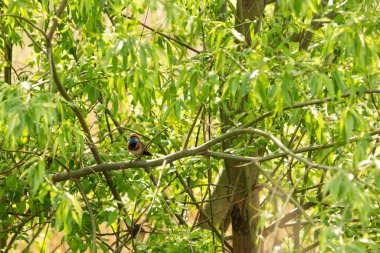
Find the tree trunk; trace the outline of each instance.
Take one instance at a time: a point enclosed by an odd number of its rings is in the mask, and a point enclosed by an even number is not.
[[[257,231],[258,211],[260,207],[259,198],[259,192],[253,190],[258,178],[258,170],[252,164],[242,167],[240,162],[232,161],[226,168],[229,175],[229,183],[237,182],[236,188],[237,189],[231,199],[232,203],[232,207],[230,215],[232,224],[233,238],[233,253],[253,253],[257,252]],[[235,22],[237,27],[237,30],[244,35],[248,45],[252,44],[251,33],[252,27],[255,34],[261,30],[261,20],[263,16],[264,7],[264,0],[237,0],[236,8],[237,14]],[[244,99],[238,111],[244,111]],[[243,170],[242,177],[238,178],[239,170]]]
[[[204,211],[209,217],[211,209],[216,215],[212,216],[214,225],[220,226],[222,230],[226,231],[231,221],[232,225],[233,253],[253,253],[258,252],[257,237],[257,222],[259,217],[258,212],[260,208],[259,195],[258,191],[253,190],[258,178],[258,170],[252,165],[242,166],[241,162],[225,160],[225,168],[219,173],[216,184],[220,184],[215,189],[211,197],[212,201],[204,205]],[[254,24],[254,32],[257,33],[261,28],[261,19],[263,15],[264,5],[264,0],[237,0],[237,4],[236,29],[245,36],[248,46],[251,42],[251,34],[252,24]],[[222,132],[224,133],[228,131],[232,125],[229,115],[231,113],[220,107],[220,116],[222,124]],[[208,228],[207,223],[204,221],[206,217],[201,216],[199,222],[201,227]],[[223,143],[223,150],[228,150],[231,146],[231,142],[228,140]],[[244,98],[238,111],[244,111]],[[221,14],[222,20],[225,15],[225,8],[222,8]],[[222,186],[228,184],[228,188]],[[252,22],[244,22],[248,20]]]
[[[264,0],[237,0],[236,9],[236,15],[235,19],[236,27],[237,31],[244,35],[247,43],[251,45],[251,24],[254,28],[254,33],[260,32],[261,26],[261,20],[263,16],[264,6]]]
[[[257,181],[258,171],[254,166],[250,165],[242,167],[240,162],[232,162],[231,164],[232,173],[230,175],[231,182],[236,182],[236,190],[231,199],[232,205],[230,213],[232,225],[233,237],[233,252],[240,253],[240,252],[253,253],[257,252],[256,236],[257,220],[258,216],[257,211],[260,207],[259,200],[259,195],[257,191],[252,191]],[[240,178],[235,178],[240,176]]]
[[[3,24],[1,27],[1,31],[3,35],[2,37],[4,44],[4,63],[5,61],[4,70],[4,82],[10,84],[11,84],[12,81],[11,76],[12,67],[11,69],[12,61],[12,43],[11,43],[9,38],[7,38],[7,34],[8,34],[7,28]],[[0,2],[0,12],[1,14],[4,13],[4,7]]]
[[[11,69],[12,59],[12,43],[5,42],[5,46],[4,44],[5,50],[5,58],[6,64],[4,68],[4,79],[5,83],[11,84],[12,82],[11,74],[12,68]]]

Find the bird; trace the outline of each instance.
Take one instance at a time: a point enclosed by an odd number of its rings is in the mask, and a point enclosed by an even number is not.
[[[148,156],[152,156],[152,154],[148,151],[146,150],[144,145],[141,141],[139,136],[137,134],[133,133],[132,133],[129,138],[128,145],[128,151],[134,155],[139,156],[144,156],[142,155]]]

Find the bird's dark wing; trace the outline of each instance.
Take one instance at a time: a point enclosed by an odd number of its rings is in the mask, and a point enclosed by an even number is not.
[[[144,150],[142,155],[151,156],[153,155],[148,151]]]

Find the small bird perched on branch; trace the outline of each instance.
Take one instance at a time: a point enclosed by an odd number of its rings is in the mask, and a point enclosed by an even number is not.
[[[128,147],[129,152],[130,152],[135,155],[140,156],[144,155],[148,156],[152,156],[152,154],[146,150],[144,145],[141,141],[139,136],[137,134],[133,133],[129,136]]]

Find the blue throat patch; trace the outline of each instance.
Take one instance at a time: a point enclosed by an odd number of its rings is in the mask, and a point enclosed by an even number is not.
[[[129,142],[128,147],[133,149],[136,148],[136,147],[138,143],[136,139],[136,138],[133,137],[129,139]]]

